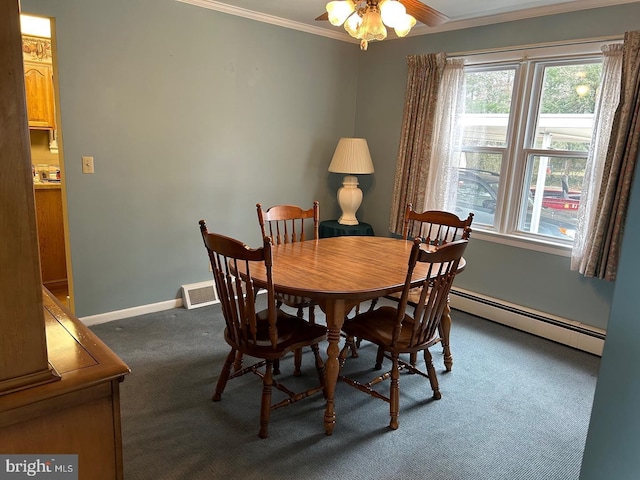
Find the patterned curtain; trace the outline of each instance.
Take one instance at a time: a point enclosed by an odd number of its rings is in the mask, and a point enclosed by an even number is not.
[[[620,102],[615,115],[603,173],[603,178],[597,205],[595,226],[590,235],[586,253],[587,261],[581,273],[588,277],[595,277],[613,281],[616,276],[624,227],[635,165],[639,154],[640,132],[640,31],[624,33],[622,74]]]
[[[416,210],[421,211],[423,207],[426,186],[424,180],[429,168],[429,161],[431,157],[431,142],[434,126],[438,94],[446,60],[445,53],[408,56],[408,74],[406,95],[399,149],[397,159],[389,228],[392,233],[402,234],[404,208],[408,202],[413,203]]]
[[[585,167],[585,171],[577,217],[576,231],[571,254],[571,270],[577,270],[583,273],[588,259],[586,254],[589,238],[594,229],[596,220],[596,211],[603,175],[603,171],[612,130],[615,113],[620,101],[620,89],[622,70],[622,44],[611,44],[602,46],[603,58],[601,80],[594,118],[594,126],[588,155]]]

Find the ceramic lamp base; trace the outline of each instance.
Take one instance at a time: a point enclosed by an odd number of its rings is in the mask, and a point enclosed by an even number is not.
[[[356,176],[348,175],[343,178],[343,186],[337,191],[337,199],[343,214],[339,217],[338,222],[343,225],[358,225],[359,223],[356,217],[356,213],[362,201],[363,195],[362,191],[358,188],[358,180]]]

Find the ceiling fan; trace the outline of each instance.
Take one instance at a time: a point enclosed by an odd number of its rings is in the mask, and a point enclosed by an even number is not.
[[[386,26],[394,29],[397,36],[401,37],[406,36],[417,21],[432,27],[437,26],[449,20],[446,15],[418,0],[340,0],[328,2],[327,11],[315,19],[319,21],[329,21],[335,26],[344,25],[346,31],[352,36],[361,40],[361,49],[366,50],[370,40],[382,40],[387,37]]]

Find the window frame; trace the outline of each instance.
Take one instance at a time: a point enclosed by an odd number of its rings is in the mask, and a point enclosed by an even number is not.
[[[524,208],[526,177],[531,159],[537,156],[572,158],[584,158],[587,153],[580,151],[558,150],[534,148],[537,116],[541,98],[545,66],[602,62],[602,45],[622,41],[621,37],[585,40],[567,44],[548,44],[516,48],[493,52],[481,52],[457,55],[465,60],[465,71],[485,71],[515,68],[514,83],[506,136],[506,145],[502,147],[462,147],[463,152],[502,154],[500,173],[500,181],[494,218],[494,226],[474,224],[474,238],[569,257],[572,249],[572,242],[525,232],[518,230],[520,210]]]

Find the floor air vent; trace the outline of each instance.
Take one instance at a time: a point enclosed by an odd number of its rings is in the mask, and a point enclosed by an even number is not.
[[[191,309],[210,305],[218,301],[214,286],[213,281],[208,281],[204,282],[196,283],[182,286],[183,306],[187,309]]]

